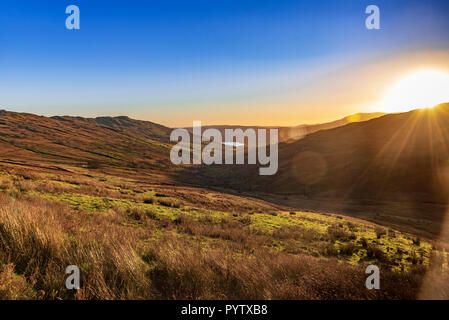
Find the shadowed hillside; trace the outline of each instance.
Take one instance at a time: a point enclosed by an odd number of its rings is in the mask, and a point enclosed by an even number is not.
[[[315,133],[298,142],[282,147],[280,153],[280,168],[278,174],[271,180],[270,189],[282,193],[296,193],[311,197],[363,198],[446,203],[448,194],[449,180],[447,180],[449,151],[449,104],[443,104],[431,109],[417,110],[406,113],[388,115],[366,122],[349,124],[345,126]]]
[[[337,128],[315,132],[296,142],[279,144],[279,171],[273,176],[258,176],[256,166],[220,166],[224,170],[229,169],[228,183],[252,182],[244,184],[248,189],[266,191],[283,194],[298,194],[308,197],[392,199],[413,200],[431,202],[446,202],[449,184],[447,180],[449,149],[449,104],[443,104],[431,109],[417,110],[406,113],[392,114],[368,121],[348,124]]]
[[[336,128],[315,132],[298,141],[279,144],[279,171],[273,176],[258,176],[258,166],[218,166],[197,168],[195,175],[197,181],[204,180],[206,184],[220,186],[270,197],[274,201],[303,208],[350,213],[355,212],[358,216],[369,217],[376,221],[394,221],[394,225],[408,225],[425,230],[432,229],[433,234],[439,234],[449,193],[449,104],[442,104],[433,108],[397,114],[390,114],[364,122],[352,123]]]

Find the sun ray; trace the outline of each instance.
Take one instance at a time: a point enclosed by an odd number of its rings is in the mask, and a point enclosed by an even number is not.
[[[427,69],[413,72],[399,79],[388,88],[380,102],[381,107],[387,112],[402,112],[409,111],[413,109],[424,108],[428,108],[443,102],[449,102],[449,74],[444,71]]]

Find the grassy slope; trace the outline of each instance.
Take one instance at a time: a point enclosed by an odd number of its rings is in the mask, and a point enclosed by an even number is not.
[[[10,279],[0,287],[0,298],[75,298],[72,293],[64,289],[64,270],[67,265],[76,264],[82,269],[83,285],[76,298],[83,299],[142,298],[156,299],[161,298],[261,298],[300,299],[417,298],[425,274],[432,279],[430,292],[446,297],[447,292],[439,287],[447,272],[447,253],[442,246],[423,239],[355,219],[332,215],[296,211],[259,200],[216,192],[206,189],[145,183],[138,179],[108,174],[95,170],[65,166],[66,171],[56,173],[46,169],[7,164],[0,167],[0,249],[1,278]],[[382,291],[367,291],[364,286],[364,268],[371,263],[380,266],[382,271]]]
[[[140,168],[163,169],[169,152],[169,135],[170,129],[150,122],[134,120],[124,117],[111,118],[106,117],[90,119],[75,117],[59,117],[49,118],[29,114],[0,111],[0,148],[3,160],[7,160],[15,162],[42,164],[63,164],[79,166],[86,166],[89,161],[111,168]]]

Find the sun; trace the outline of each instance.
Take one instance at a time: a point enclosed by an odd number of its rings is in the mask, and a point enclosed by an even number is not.
[[[431,107],[444,102],[449,102],[449,74],[445,72],[437,70],[421,70],[409,74],[401,78],[390,87],[386,92],[381,102],[384,111],[392,113],[397,112],[406,112],[414,109]]]

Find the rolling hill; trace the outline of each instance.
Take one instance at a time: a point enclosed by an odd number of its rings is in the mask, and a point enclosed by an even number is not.
[[[44,163],[73,165],[82,167],[89,166],[101,166],[107,168],[132,168],[136,167],[158,169],[171,164],[167,162],[169,151],[169,136],[171,129],[151,122],[135,120],[125,117],[101,117],[92,119],[77,117],[46,117],[23,113],[10,112],[2,110],[0,114],[0,140],[1,160],[8,161],[40,164]]]

